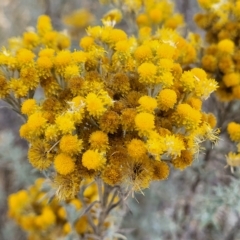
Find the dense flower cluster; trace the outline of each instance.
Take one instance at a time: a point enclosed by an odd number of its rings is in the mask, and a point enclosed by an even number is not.
[[[239,12],[240,8],[240,1],[230,0],[231,1],[208,0],[209,1],[198,0],[199,4],[205,11],[204,13],[198,13],[195,18],[197,25],[206,31],[206,40],[209,45],[204,50],[204,54],[201,60],[202,66],[210,76],[215,78],[219,82],[219,87],[216,92],[220,100],[227,102],[240,99],[240,51],[239,44],[240,16]],[[240,125],[235,122],[229,122],[227,130],[231,140],[238,145],[240,141]],[[230,152],[227,156],[227,163],[231,168],[232,171],[235,166],[240,166],[239,144],[237,153]],[[230,109],[233,115],[235,108]],[[236,110],[236,115],[238,114]]]
[[[18,111],[26,116],[27,122],[20,128],[20,135],[30,143],[28,157],[32,166],[40,170],[52,172],[54,185],[60,199],[73,199],[77,195],[82,180],[95,177],[99,177],[106,183],[112,186],[118,185],[125,186],[132,191],[140,191],[148,186],[152,180],[162,180],[168,177],[171,165],[178,169],[184,169],[190,165],[199,152],[201,142],[206,140],[217,141],[214,129],[216,121],[213,115],[201,111],[202,102],[218,87],[216,81],[208,77],[205,71],[199,68],[188,70],[183,67],[196,61],[196,51],[194,46],[173,30],[165,27],[157,29],[154,33],[139,39],[133,36],[129,36],[122,30],[109,25],[90,27],[86,30],[88,35],[82,38],[79,43],[81,50],[72,51],[65,49],[71,45],[68,37],[53,30],[49,16],[40,16],[37,25],[37,32],[25,33],[13,46],[11,41],[10,49],[5,49],[0,53],[1,77],[1,97],[10,103]],[[33,98],[35,92],[40,86],[44,93],[44,99],[38,102]],[[160,1],[160,7],[164,2]]]
[[[239,13],[240,9],[240,1],[232,0],[227,1],[213,0],[198,0],[199,4],[205,11],[204,13],[198,13],[195,17],[195,21],[197,25],[206,31],[206,40],[210,45],[204,49],[204,54],[201,60],[202,66],[207,72],[219,82],[219,87],[217,91],[220,100],[225,101],[230,101],[236,99],[240,99],[240,59],[239,36],[240,24],[239,26],[240,17]]]
[[[46,192],[42,189],[44,185],[44,179],[38,178],[35,183],[26,190],[21,190],[10,195],[8,200],[9,210],[9,216],[15,220],[18,225],[28,233],[28,239],[34,240],[51,239],[57,239],[66,237],[70,233],[74,233],[82,237],[87,236],[87,234],[93,232],[92,228],[87,219],[87,215],[82,212],[84,205],[78,197],[61,204],[55,196],[49,203],[49,197]],[[91,204],[98,199],[98,193],[96,184],[86,185],[91,182],[84,182],[81,187],[85,187],[83,194],[84,200],[87,204]],[[92,217],[93,221],[97,222],[97,205],[95,205],[89,213]],[[111,222],[107,218],[104,225],[106,229],[111,227]],[[74,213],[74,217],[70,215]],[[91,239],[90,237],[85,239]]]

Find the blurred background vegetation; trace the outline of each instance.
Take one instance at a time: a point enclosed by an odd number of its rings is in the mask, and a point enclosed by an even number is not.
[[[192,239],[200,240],[223,239],[229,240],[240,239],[240,202],[237,197],[240,188],[239,173],[231,174],[228,169],[224,169],[225,163],[224,155],[232,148],[229,142],[220,141],[218,147],[213,150],[208,145],[206,151],[192,167],[184,171],[173,171],[168,180],[153,184],[151,188],[144,192],[145,196],[139,194],[129,200],[128,209],[123,224],[123,228],[129,240],[150,240],[181,239],[185,240]],[[106,7],[100,6],[97,0],[20,0],[1,0],[0,5],[0,46],[8,45],[8,38],[19,36],[28,27],[34,26],[39,15],[44,14],[50,15],[54,26],[58,31],[64,29],[73,36],[73,48],[77,48],[80,36],[84,35],[86,25],[99,23],[98,19],[107,11]],[[27,160],[27,143],[19,138],[18,130],[22,122],[18,115],[6,108],[6,103],[0,102],[0,184],[0,240],[25,240],[26,236],[7,216],[7,196],[11,193],[29,186],[39,174],[32,170]],[[186,23],[185,32],[192,31],[202,34],[192,19],[195,13],[199,11],[196,0],[175,0],[177,10],[185,16]],[[68,16],[80,8],[87,9],[84,19],[75,19],[75,24],[71,23]],[[213,111],[219,108],[215,103],[214,98],[210,98],[205,108],[209,111]],[[122,23],[122,27],[126,27],[126,23]],[[222,139],[226,138],[223,134]]]

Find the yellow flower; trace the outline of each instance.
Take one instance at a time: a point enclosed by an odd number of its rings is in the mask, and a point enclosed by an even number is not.
[[[160,43],[157,49],[157,54],[159,58],[168,59],[176,59],[177,55],[178,56],[177,52],[177,48],[169,44],[165,43],[161,43],[161,45]]]
[[[9,89],[6,77],[1,74],[0,75],[0,98],[4,98],[9,92]]]
[[[231,140],[236,142],[240,142],[240,124],[238,124],[234,122],[230,122],[228,125],[227,129],[228,133],[230,136]]]
[[[106,162],[106,160],[104,156],[100,153],[97,151],[92,150],[88,150],[83,154],[82,158],[82,162],[83,166],[90,170],[91,169],[95,170],[99,170],[103,167]]]
[[[160,160],[160,155],[164,153],[167,149],[166,145],[166,141],[165,138],[156,133],[152,134],[150,134],[149,138],[146,143],[147,149],[150,154],[153,155],[156,160]]]
[[[77,136],[77,135],[65,135],[61,138],[59,146],[61,151],[67,154],[72,155],[77,154],[77,153],[81,152],[82,148],[82,140],[79,140]]]
[[[46,15],[42,15],[38,18],[37,27],[38,32],[40,35],[44,35],[43,34],[52,30],[51,19]]]
[[[133,158],[134,159],[138,159],[142,157],[147,153],[147,148],[146,150],[145,144],[144,142],[138,139],[134,139],[136,138],[132,139],[130,143],[128,145],[127,143],[127,148],[129,156]]]
[[[174,158],[181,155],[181,151],[185,150],[185,148],[184,143],[182,139],[177,137],[173,135],[167,135],[165,138],[166,144],[166,148],[167,154],[172,156]]]
[[[101,19],[104,25],[107,26],[114,26],[115,24],[120,22],[122,18],[122,14],[120,10],[116,9],[113,9],[109,11],[103,16],[103,18]]]
[[[64,153],[61,153],[57,155],[54,160],[54,166],[57,172],[63,175],[65,175],[69,174],[73,172],[75,167],[75,163],[73,159],[68,155]]]
[[[141,14],[139,14],[136,19],[136,20],[138,27],[148,26],[149,24],[149,19],[147,15],[143,13]]]
[[[17,61],[20,66],[27,65],[33,65],[33,60],[35,56],[35,54],[31,51],[27,49],[20,49],[17,54],[16,57]]]
[[[109,39],[108,42],[112,44],[115,44],[120,41],[127,40],[127,35],[123,30],[119,29],[112,29],[110,33]]]
[[[139,111],[147,112],[149,113],[153,113],[154,111],[157,107],[157,101],[156,99],[145,95],[146,96],[142,96],[138,101],[138,102],[140,105],[138,108]]]
[[[230,166],[232,173],[233,171],[233,167],[239,167],[240,165],[240,155],[239,153],[235,153],[231,152],[226,156],[227,164],[227,166]]]
[[[194,77],[197,81],[201,81],[207,78],[207,74],[206,73],[203,69],[197,68],[193,68],[192,70],[191,68],[191,73],[193,73]]]
[[[64,51],[60,51],[57,55],[54,60],[54,64],[58,73],[61,74],[65,73],[64,72],[64,68],[71,63],[71,55],[70,51],[66,50],[62,50]]]
[[[194,77],[194,74],[190,71],[185,71],[182,75],[180,79],[180,82],[182,86],[184,91],[190,92],[194,90],[193,89],[195,88],[195,81],[196,81]]]
[[[153,170],[154,168],[152,180],[162,180],[166,179],[169,175],[170,170],[168,164],[162,161],[156,161],[156,159],[153,163]]]
[[[149,15],[150,19],[153,23],[158,24],[163,20],[163,15],[161,10],[157,8],[152,9],[149,13]]]
[[[86,108],[90,115],[92,115],[94,117],[98,117],[102,115],[106,110],[102,101],[95,93],[89,93],[86,97]]]
[[[23,35],[23,43],[26,48],[31,48],[29,49],[36,47],[38,45],[39,39],[38,35],[34,32],[25,32]]]
[[[91,146],[94,150],[105,151],[106,151],[107,148],[109,148],[108,135],[102,131],[96,131],[92,133],[89,138],[89,142]]]
[[[224,75],[222,79],[224,83],[226,86],[227,87],[232,87],[238,85],[239,85],[240,81],[240,77],[239,73],[233,72],[234,73],[229,73]]]
[[[135,125],[141,136],[142,135],[143,135],[150,131],[154,129],[155,125],[154,124],[154,115],[149,113],[143,112],[139,113],[138,113],[135,118]]]
[[[157,97],[158,108],[163,111],[168,111],[166,110],[172,109],[177,101],[177,95],[175,91],[170,89],[162,89],[164,90],[160,91]]]
[[[157,73],[157,67],[152,63],[144,62],[146,63],[141,64],[138,68],[137,70],[140,76],[139,82],[144,83],[150,84],[155,82],[155,78]]]
[[[199,111],[201,110],[202,106],[202,101],[200,99],[196,98],[191,97],[193,98],[189,98],[187,102],[190,106]]]
[[[117,113],[113,111],[106,111],[102,116],[99,121],[100,127],[102,130],[108,133],[115,133],[117,130],[119,126],[120,121],[119,117]]]
[[[68,134],[72,133],[73,130],[75,130],[75,124],[72,118],[72,114],[63,114],[65,115],[61,115],[57,117],[55,123],[56,121],[56,124],[59,130],[62,131],[63,134]]]
[[[34,134],[42,129],[46,126],[46,119],[44,118],[42,113],[40,112],[37,112],[33,113],[33,114],[29,116],[27,123],[29,130],[33,132]]]
[[[87,27],[94,19],[94,17],[87,9],[81,8],[76,10],[75,10],[68,15],[63,18],[64,23],[74,28],[79,29]]]
[[[223,39],[225,40],[221,40],[218,44],[218,49],[221,53],[225,53],[232,54],[234,53],[234,50],[235,46],[233,41],[229,39]]]
[[[117,184],[121,183],[121,182],[123,178],[123,173],[122,169],[120,169],[118,165],[113,165],[111,164],[106,167],[105,167],[101,176],[104,182],[112,186],[116,185]]]
[[[79,44],[82,49],[86,50],[90,50],[91,47],[94,46],[94,38],[90,36],[86,36],[81,39]]]
[[[116,73],[110,80],[109,87],[117,93],[124,94],[128,93],[130,89],[130,83],[129,78],[126,74],[122,73],[118,72],[120,73]]]
[[[216,70],[217,66],[217,58],[215,56],[209,55],[204,55],[201,61],[202,65],[202,66],[206,71],[213,72]]]
[[[139,46],[138,49],[137,47],[134,53],[134,57],[140,62],[149,61],[152,57],[152,53],[151,48],[147,45],[141,45],[143,46]]]
[[[35,99],[29,99],[25,101],[24,101],[21,108],[21,112],[24,114],[29,115],[33,114],[34,111],[37,110],[38,107]]]
[[[40,170],[44,170],[48,168],[52,164],[53,160],[52,154],[47,152],[52,147],[41,140],[37,139],[39,140],[34,141],[32,145],[30,147],[28,153],[29,162],[33,165],[32,166]]]
[[[180,156],[176,158],[171,161],[174,167],[178,169],[182,170],[191,165],[193,161],[193,156],[191,152],[187,150],[185,150],[181,152],[181,156]]]
[[[37,66],[42,69],[46,70],[50,70],[52,68],[53,64],[52,60],[48,57],[46,56],[40,56],[37,61]]]
[[[137,114],[137,111],[133,108],[128,108],[124,109],[121,113],[122,113],[121,116],[121,123],[124,131],[128,130],[129,131],[133,131],[135,127],[135,118]]]
[[[177,107],[176,112],[176,116],[174,116],[176,123],[179,127],[182,126],[184,126],[187,130],[191,130],[197,128],[199,125],[201,121],[201,113],[198,111],[194,109],[188,104],[179,104]]]
[[[79,75],[79,67],[76,65],[69,65],[71,66],[67,66],[65,69],[65,73],[64,75],[67,81],[68,80],[71,78],[78,77]]]

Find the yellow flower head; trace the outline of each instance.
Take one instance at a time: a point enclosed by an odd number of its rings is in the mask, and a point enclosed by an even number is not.
[[[206,73],[203,69],[197,68],[193,68],[192,70],[191,68],[191,73],[193,73],[194,77],[197,81],[201,81],[205,79],[206,77],[207,79],[207,75]]]
[[[150,22],[149,23],[149,19],[147,15],[148,14],[141,13],[143,14],[139,14],[136,19],[136,20],[138,27],[148,26]]]
[[[163,111],[168,111],[166,110],[172,109],[177,101],[177,95],[175,91],[170,89],[162,89],[164,90],[160,91],[157,97],[158,108]]]
[[[105,151],[107,151],[105,150],[109,147],[108,136],[108,135],[102,131],[96,131],[92,133],[89,138],[89,142],[91,146],[94,150]]]
[[[192,97],[188,99],[187,102],[190,106],[199,111],[201,111],[202,105],[202,101],[198,98],[197,98]]]
[[[143,45],[141,46],[140,46],[136,49],[134,53],[134,57],[140,62],[149,61],[152,57],[152,53],[151,48],[147,45]]]
[[[153,155],[156,160],[160,160],[160,155],[164,153],[167,149],[166,145],[166,141],[165,138],[156,133],[152,134],[150,134],[150,136],[146,143],[147,149],[150,154]]]
[[[110,86],[110,88],[118,93],[119,92],[121,94],[125,94],[129,92],[130,88],[130,82],[128,76],[126,74],[122,73],[118,72],[120,73],[116,73],[110,81],[111,81]]]
[[[152,63],[144,62],[146,63],[141,64],[138,68],[138,70],[137,70],[140,76],[140,77],[139,81],[143,83],[148,83],[146,84],[154,83],[155,81],[155,79],[157,71],[157,67]]]
[[[124,130],[133,131],[135,127],[135,118],[137,114],[137,111],[133,108],[127,108],[122,111],[121,119],[121,123]]]
[[[146,150],[145,144],[144,142],[138,139],[132,139],[130,143],[127,145],[127,149],[129,156],[133,158],[134,159],[138,159],[142,157],[147,153],[147,148]]]
[[[187,150],[183,150],[181,153],[181,156],[180,156],[176,158],[171,161],[174,167],[178,169],[182,170],[191,165],[193,161],[193,156],[191,152]]]
[[[35,132],[33,131],[37,131],[44,128],[46,125],[46,119],[44,118],[42,113],[40,112],[37,112],[33,113],[33,114],[29,116],[27,123],[28,126],[30,131]]]
[[[68,155],[64,153],[59,153],[55,158],[54,162],[54,166],[57,172],[63,175],[65,175],[69,174],[73,172],[75,167],[75,163],[73,159]]]
[[[159,44],[159,45],[157,49],[157,54],[159,58],[168,59],[176,59],[177,55],[178,56],[177,52],[177,48],[176,47],[166,43],[163,43]]]
[[[217,66],[217,58],[215,56],[208,54],[210,55],[204,55],[201,61],[202,65],[202,66],[206,71],[213,72],[216,70]]]
[[[48,57],[46,56],[42,56],[38,58],[37,61],[37,66],[41,69],[46,70],[50,70],[52,68],[53,64],[52,60]]]
[[[41,35],[45,34],[45,33],[50,31],[52,30],[52,26],[50,17],[46,15],[42,15],[38,18],[37,27],[38,33]]]
[[[228,133],[230,136],[231,140],[236,142],[240,142],[240,124],[234,122],[230,122],[228,125],[227,129]]]
[[[120,41],[127,40],[127,35],[123,30],[119,29],[112,29],[111,33],[110,31],[110,35],[108,41],[108,42],[112,44],[115,44]]]
[[[102,154],[97,151],[92,150],[88,150],[83,154],[82,158],[82,162],[83,166],[90,170],[91,169],[96,170],[100,170],[104,165],[106,161],[106,159]]]
[[[21,66],[26,65],[33,65],[33,60],[35,56],[35,54],[31,51],[27,49],[20,49],[17,54],[16,57],[17,60],[19,65]]]
[[[61,138],[59,146],[61,151],[67,154],[72,155],[76,154],[80,152],[81,152],[82,148],[82,140],[79,140],[77,136],[78,135],[65,135]]]
[[[93,45],[94,47],[94,38],[90,36],[86,36],[81,39],[79,44],[82,49],[86,50],[90,50]]]
[[[47,152],[50,148],[50,145],[47,144],[40,140],[35,140],[37,141],[34,141],[29,150],[28,153],[29,162],[33,165],[32,166],[40,170],[44,170],[51,166],[53,159],[52,154],[51,154]]]
[[[150,20],[155,24],[159,24],[163,19],[163,15],[161,9],[155,8],[153,8],[149,13]]]
[[[23,105],[22,103],[21,111],[23,114],[30,115],[37,109],[37,104],[35,99],[29,99],[25,101],[24,101]]]
[[[234,53],[234,50],[235,46],[233,41],[229,39],[223,39],[225,40],[221,40],[218,44],[218,49],[221,53],[225,53],[232,54]]]
[[[187,130],[191,130],[198,127],[201,121],[201,113],[198,111],[194,109],[188,104],[179,104],[177,107],[176,111],[176,115],[175,119],[178,126],[184,126]]]
[[[196,79],[194,78],[194,74],[190,71],[185,71],[182,75],[180,79],[180,82],[182,86],[184,91],[189,92],[193,91],[193,90],[195,87],[195,83]]]
[[[76,65],[70,65],[65,68],[65,71],[64,75],[66,80],[69,80],[71,78],[78,77],[79,75],[79,67]]]
[[[100,128],[104,131],[108,133],[115,133],[117,130],[119,126],[120,120],[119,116],[116,112],[112,111],[106,111],[102,116],[100,119],[99,124],[100,124]]]
[[[63,114],[65,115],[61,115],[57,117],[55,123],[56,121],[56,124],[59,130],[62,131],[63,134],[71,134],[74,129],[75,131],[75,124],[72,118],[72,115],[70,114]]]
[[[64,51],[60,51],[55,58],[54,61],[55,66],[59,73],[64,73],[62,72],[60,71],[64,71],[63,68],[70,64],[71,60],[71,55],[70,51],[66,50],[62,50]]]
[[[142,113],[138,113],[135,118],[135,124],[136,128],[139,132],[142,135],[154,129],[155,125],[154,124],[154,115],[149,113],[143,112]]]
[[[36,47],[38,45],[39,39],[38,35],[34,32],[25,32],[23,35],[23,43],[26,48],[31,48],[29,49]]]
[[[98,117],[102,115],[106,110],[106,108],[105,108],[102,100],[94,93],[89,93],[86,97],[86,108],[90,115],[92,115],[94,117]]]
[[[120,11],[117,9],[113,9],[109,11],[103,16],[102,21],[105,26],[113,26],[117,23],[119,23],[122,19],[122,15],[121,11]]]
[[[153,166],[154,170],[153,173],[153,177],[152,179],[156,181],[157,180],[162,180],[166,179],[169,175],[170,170],[168,164],[162,161],[154,161]]]
[[[153,113],[154,111],[157,107],[157,101],[156,99],[145,95],[146,96],[142,96],[138,101],[138,102],[140,105],[138,108],[139,110],[144,112]]]
[[[121,183],[121,182],[123,178],[123,172],[119,167],[118,165],[113,165],[111,164],[106,167],[105,167],[103,172],[101,176],[104,182],[112,186],[116,185],[117,184]]]
[[[184,143],[182,139],[177,137],[173,135],[167,135],[165,138],[166,142],[167,154],[172,156],[174,158],[181,155],[181,151],[185,150],[185,148]]]
[[[233,72],[234,73],[229,73],[224,75],[222,79],[223,79],[223,81],[227,88],[228,87],[232,87],[238,85],[239,85],[240,81],[240,77],[239,73]]]
[[[239,167],[240,165],[240,155],[239,153],[235,153],[231,152],[227,155],[226,159],[227,161],[227,165],[231,167],[232,173],[233,171],[233,167]]]

